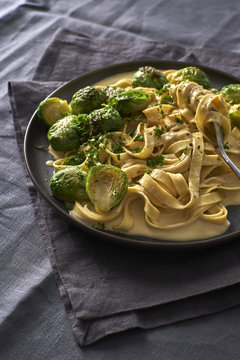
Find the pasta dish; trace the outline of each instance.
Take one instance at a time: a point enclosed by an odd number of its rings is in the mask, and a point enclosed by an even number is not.
[[[90,110],[76,110],[79,103],[75,93],[70,104],[65,103],[64,126],[56,128],[57,124],[62,121],[62,116],[51,126],[48,135],[50,143],[49,150],[55,160],[49,164],[55,169],[50,184],[53,195],[64,201],[70,208],[70,213],[75,217],[95,226],[117,231],[172,239],[165,234],[172,233],[176,239],[178,232],[196,224],[214,229],[210,236],[224,232],[229,225],[226,206],[230,204],[240,204],[240,181],[219,155],[213,123],[217,122],[221,126],[224,136],[224,148],[235,163],[239,165],[240,143],[240,129],[232,123],[229,113],[233,104],[227,100],[224,92],[209,87],[204,72],[202,84],[197,78],[184,76],[184,71],[174,70],[160,71],[152,68],[144,67],[130,77],[125,77],[107,86],[98,84],[93,87],[101,94],[105,91],[105,100],[100,100],[101,104]],[[59,137],[68,132],[68,124],[73,123],[73,115],[78,119],[78,123],[74,125],[80,139],[73,148],[63,147],[59,149]],[[82,181],[76,186],[68,183],[71,169],[71,180],[77,177]],[[198,238],[202,236],[200,231],[185,238]],[[65,194],[68,186],[68,195],[58,195],[61,191]],[[144,75],[152,76],[151,83]],[[161,81],[157,85],[152,80]],[[57,104],[59,110],[63,103],[61,99],[61,105]],[[71,142],[75,140],[71,132]],[[111,117],[111,126],[107,123]],[[75,196],[77,190],[81,194]]]

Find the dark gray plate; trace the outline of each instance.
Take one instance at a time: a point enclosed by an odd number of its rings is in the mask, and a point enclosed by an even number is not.
[[[48,184],[52,174],[52,169],[44,164],[52,157],[45,151],[39,151],[34,148],[34,144],[43,144],[48,148],[47,133],[47,129],[39,120],[35,112],[32,117],[27,128],[24,141],[24,149],[25,159],[29,173],[36,188],[44,197],[64,218],[95,237],[98,236],[104,239],[129,245],[140,246],[170,250],[193,249],[215,245],[236,239],[240,234],[240,226],[239,222],[240,216],[240,206],[233,206],[228,208],[229,212],[228,217],[231,223],[229,228],[226,233],[220,236],[198,240],[193,240],[185,242],[160,240],[138,236],[131,236],[120,233],[115,233],[98,230],[78,221],[71,217],[65,208],[63,202],[59,201],[51,196]],[[69,101],[74,93],[81,88],[95,83],[107,77],[117,74],[132,71],[136,71],[140,66],[149,65],[162,69],[176,69],[192,65],[188,63],[169,61],[140,61],[128,63],[120,64],[104,68],[88,73],[69,82],[57,89],[48,97],[57,97],[65,99]],[[210,79],[212,87],[220,88],[225,85],[231,83],[239,83],[239,79],[225,73],[205,67],[200,67],[206,72]]]

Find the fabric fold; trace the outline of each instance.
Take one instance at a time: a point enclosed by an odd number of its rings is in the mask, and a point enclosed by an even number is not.
[[[76,340],[81,346],[90,344],[105,336],[137,327],[147,329],[223,310],[239,304],[240,283],[240,264],[239,260],[240,246],[237,241],[222,246],[199,251],[175,254],[154,253],[139,249],[129,248],[105,242],[97,238],[90,238],[88,234],[67,222],[34,190],[30,181],[28,181],[37,220],[44,236],[45,243],[55,275],[56,281],[68,315]],[[228,65],[228,71],[234,74],[240,57],[211,50],[185,49],[171,45],[137,40],[131,44],[87,38],[67,30],[60,30],[40,61],[32,81],[24,82],[10,82],[9,90],[19,149],[22,155],[23,147],[23,136],[30,118],[40,101],[62,84],[88,71],[110,64],[144,59],[153,60],[172,60],[191,61],[209,66],[218,64],[218,68],[224,70]],[[22,100],[28,98],[28,103]]]

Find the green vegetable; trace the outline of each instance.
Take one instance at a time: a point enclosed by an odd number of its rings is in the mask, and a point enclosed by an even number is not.
[[[99,165],[91,168],[87,178],[86,185],[86,190],[90,200],[94,205],[97,212],[107,212],[111,209],[119,204],[123,199],[128,187],[128,180],[126,174],[120,169],[114,166],[110,165]]]
[[[88,86],[76,92],[73,96],[70,105],[72,113],[76,115],[83,113],[84,114],[88,114],[94,110],[100,108],[103,103],[105,102],[106,98],[104,91],[99,88],[95,87],[92,87]]]
[[[78,116],[73,115],[69,115],[59,120],[53,125],[50,128],[48,132],[48,139],[51,145],[54,150],[59,151],[65,152],[75,150],[87,139],[90,134],[91,130],[91,125],[88,119],[87,115],[82,114]]]
[[[66,100],[62,100],[56,97],[52,97],[54,98],[49,98],[42,101],[39,105],[37,109],[37,114],[40,119],[49,127],[53,125],[55,122],[63,117],[65,113],[70,112],[70,108]]]
[[[236,105],[232,105],[229,112],[229,117],[231,121],[231,123],[232,125],[238,127],[236,128],[240,128],[240,104],[234,104]]]
[[[34,145],[35,149],[41,150],[45,149],[45,145]]]
[[[108,100],[108,104],[114,107],[118,110],[121,115],[127,115],[133,113],[135,113],[141,111],[147,107],[151,101],[150,97],[142,90],[134,89],[132,90],[128,90],[114,96],[110,99]]]
[[[146,162],[148,166],[153,168],[157,166],[162,166],[163,164],[164,158],[165,157],[161,155],[157,155],[156,157],[152,159],[148,159]]]
[[[134,142],[143,142],[144,140],[144,136],[140,134],[137,134],[133,139]]]
[[[88,196],[86,192],[85,185],[86,184],[87,172],[76,166],[72,166],[65,169],[61,170],[54,174],[50,180],[50,186],[51,192],[53,196],[59,199],[67,202],[76,201],[81,201],[88,200]]]
[[[206,89],[210,89],[210,81],[208,77],[204,71],[196,67],[185,67],[185,68],[178,70],[174,73],[173,74],[171,81],[173,84],[177,84],[183,81],[192,81],[197,83],[201,85]]]
[[[169,89],[171,85],[170,83],[166,83],[162,88],[156,91],[156,94],[161,95],[167,93],[168,93]]]
[[[106,226],[104,222],[99,222],[98,225],[100,229],[100,230],[104,231]]]
[[[107,105],[102,108],[98,109],[94,111],[89,114],[89,118],[92,124],[92,131],[93,135],[98,135],[96,134],[114,131],[121,129],[124,124],[124,121],[117,110],[114,107]]]
[[[123,153],[124,151],[123,147],[121,142],[118,143],[113,145],[113,147],[112,151],[117,154]]]
[[[139,153],[143,150],[139,148],[135,148],[135,150],[134,148],[132,152],[137,154],[138,153]]]
[[[132,86],[135,87],[146,87],[160,89],[167,83],[167,79],[166,79],[165,75],[162,74],[160,70],[155,69],[154,67],[149,66],[146,66],[139,68],[137,72],[133,75],[132,82]]]
[[[80,139],[80,144],[82,144],[86,142],[90,137],[92,134],[92,123],[90,117],[85,114],[79,114],[77,118],[77,129]]]
[[[240,104],[240,84],[230,84],[225,86],[221,89],[221,93],[222,93],[225,100],[227,102],[232,105],[235,104]]]
[[[162,95],[160,98],[161,103],[165,104],[174,105],[175,105],[175,102],[172,96],[166,95]]]
[[[68,157],[65,157],[62,162],[61,165],[73,165],[71,166],[79,165],[83,163],[86,157],[86,156],[84,152],[85,151],[81,151],[76,154]]]
[[[184,124],[184,121],[176,116],[175,118],[176,122],[181,123],[179,124]]]
[[[155,128],[154,130],[154,134],[159,138],[161,138],[161,135],[164,133],[165,129],[166,128],[163,127],[159,128]]]
[[[107,99],[109,99],[116,95],[117,94],[121,93],[125,90],[121,88],[116,86],[108,86],[103,89],[104,93],[105,92]]]

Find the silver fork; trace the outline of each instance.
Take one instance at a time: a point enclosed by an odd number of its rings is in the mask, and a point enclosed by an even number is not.
[[[214,121],[214,126],[216,134],[217,142],[219,150],[221,155],[224,160],[228,165],[234,172],[238,177],[240,180],[240,171],[237,166],[233,163],[226,153],[224,149],[223,140],[223,135],[222,130],[219,124],[215,122]]]

